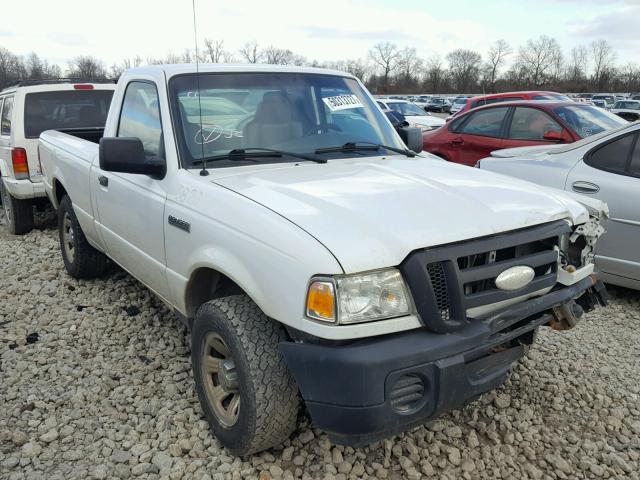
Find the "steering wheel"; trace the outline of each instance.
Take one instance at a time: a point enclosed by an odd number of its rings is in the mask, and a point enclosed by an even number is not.
[[[342,132],[342,128],[334,124],[326,123],[322,123],[317,125],[310,127],[303,132],[305,136],[310,135],[317,134],[318,130],[322,131],[327,132],[331,130],[335,131]]]

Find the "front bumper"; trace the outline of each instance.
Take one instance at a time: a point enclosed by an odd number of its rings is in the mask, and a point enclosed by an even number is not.
[[[333,442],[357,446],[365,445],[423,423],[450,409],[459,407],[483,393],[502,385],[512,364],[524,355],[525,346],[532,343],[536,328],[552,322],[552,308],[570,304],[575,298],[587,310],[598,302],[604,303],[602,284],[589,277],[571,286],[558,289],[543,296],[526,301],[483,319],[471,321],[465,328],[446,334],[433,333],[424,328],[392,335],[362,340],[346,345],[284,342],[280,344],[280,350],[297,383],[315,425],[328,433]]]

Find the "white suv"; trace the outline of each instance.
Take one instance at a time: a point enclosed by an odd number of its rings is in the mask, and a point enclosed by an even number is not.
[[[0,91],[0,193],[9,231],[13,234],[26,234],[33,228],[33,204],[41,201],[46,202],[46,196],[42,181],[42,172],[38,158],[38,139],[41,132],[52,129],[80,134],[89,139],[93,136],[101,136],[115,86],[113,83],[82,83],[66,79],[60,80],[25,81]]]

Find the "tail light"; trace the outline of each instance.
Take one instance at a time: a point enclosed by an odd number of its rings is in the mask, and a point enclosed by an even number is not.
[[[29,179],[29,171],[28,167],[26,150],[23,148],[13,148],[11,153],[12,159],[12,163],[14,175],[16,179]]]
[[[93,90],[94,88],[94,86],[90,84],[74,84],[74,89],[77,90]]]

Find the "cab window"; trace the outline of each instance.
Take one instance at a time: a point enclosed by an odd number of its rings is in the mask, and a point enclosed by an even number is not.
[[[502,125],[508,109],[507,107],[501,107],[497,108],[492,108],[476,112],[470,115],[470,117],[465,123],[461,125],[456,133],[494,137],[499,137],[501,133]]]
[[[155,85],[147,82],[134,81],[128,84],[125,94],[121,111],[117,135],[119,137],[134,137],[141,139],[146,156],[160,157],[164,158],[163,140],[158,97]]]
[[[562,132],[562,127],[546,113],[538,109],[523,107],[516,107],[510,126],[508,138],[516,140],[527,140],[544,141],[544,134],[549,131]]]

